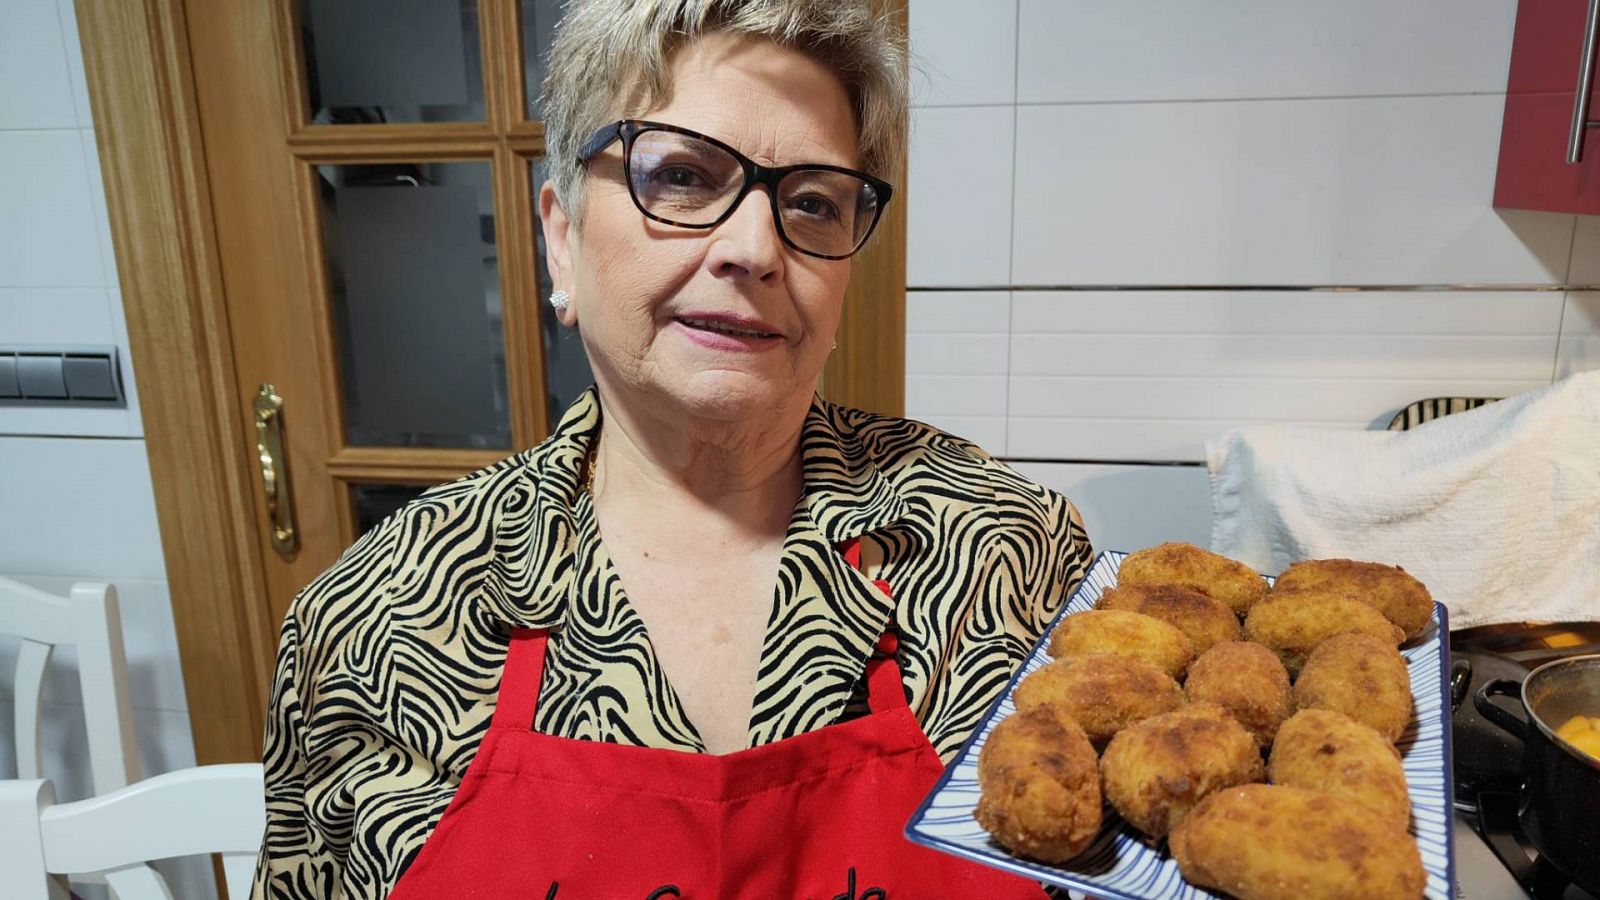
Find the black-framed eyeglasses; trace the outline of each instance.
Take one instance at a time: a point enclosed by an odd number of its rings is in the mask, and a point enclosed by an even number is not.
[[[578,161],[585,164],[619,139],[623,142],[625,174],[631,196],[639,211],[652,220],[685,228],[710,229],[726,220],[756,183],[766,186],[779,236],[785,244],[802,253],[830,260],[847,259],[862,247],[874,229],[892,193],[892,185],[863,172],[819,163],[766,168],[721,141],[675,125],[642,120],[619,120],[596,131],[579,149]]]

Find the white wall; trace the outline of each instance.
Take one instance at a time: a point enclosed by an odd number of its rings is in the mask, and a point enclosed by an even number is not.
[[[0,573],[42,589],[65,593],[75,579],[99,579],[116,583],[120,600],[141,763],[146,775],[194,765],[195,757],[133,375],[72,0],[0,0],[0,159],[8,176],[0,181],[0,343],[106,344],[119,346],[129,403],[125,411],[0,407]],[[54,657],[45,689],[44,767],[64,800],[91,794],[75,655],[66,649]],[[0,637],[0,778],[15,775],[12,690],[16,644]],[[211,894],[204,862],[168,869],[179,897]]]
[[[1208,543],[1211,516],[1202,442],[1236,425],[1270,421],[1376,428],[1409,401],[1439,395],[1502,396],[1539,387],[1578,369],[1600,367],[1600,293],[1540,289],[1600,283],[1600,219],[1490,208],[1516,3],[1505,0],[1346,0],[1222,0],[1198,5],[1135,0],[1000,0],[977,7],[963,0],[910,0],[916,91],[909,180],[908,414],[972,438],[1080,503],[1097,547],[1131,549],[1172,538]]]

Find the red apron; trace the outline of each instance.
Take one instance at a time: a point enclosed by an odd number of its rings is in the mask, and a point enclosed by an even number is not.
[[[904,826],[944,766],[906,703],[892,630],[877,641],[879,653],[866,666],[870,714],[765,745],[717,755],[571,739],[533,732],[547,631],[518,630],[513,634],[492,723],[452,802],[395,889],[390,900],[473,898],[545,900],[732,900],[931,900],[937,898],[1040,900],[1048,896],[1036,882],[912,844],[903,835]],[[859,567],[859,546],[852,540],[842,548],[852,567]]]

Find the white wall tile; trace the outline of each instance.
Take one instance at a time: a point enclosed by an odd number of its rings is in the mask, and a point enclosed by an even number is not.
[[[1577,216],[1570,264],[1567,281],[1571,285],[1600,286],[1600,216]]]
[[[0,129],[39,129],[73,127],[77,122],[73,104],[68,57],[64,49],[55,0],[6,0],[0,7],[0,73]]]
[[[976,291],[964,292],[913,291],[907,294],[907,381],[906,416],[969,439],[996,455],[1005,453],[1009,293]]]
[[[91,438],[142,438],[137,422],[126,409],[76,409],[69,407],[0,407],[0,439],[12,437]]]
[[[1008,320],[1011,295],[1006,291],[943,291],[915,290],[907,293],[907,334],[928,333],[981,333],[1004,334],[1008,332]]]
[[[1563,378],[1576,372],[1600,370],[1600,292],[1572,292],[1567,295],[1555,373],[1556,379]]]
[[[1012,296],[1013,332],[1021,334],[1320,335],[1410,335],[1547,336],[1556,332],[1562,317],[1560,296],[1552,292],[1518,291],[1217,291],[1016,291]]]
[[[82,128],[90,128],[93,124],[91,105],[87,89],[84,62],[76,15],[72,0],[57,0],[57,9],[63,40],[65,58],[77,124]]]
[[[1221,435],[1230,427],[1254,424],[1271,424],[1268,420],[1242,420],[1225,424],[1209,419],[1139,419],[1128,417],[1104,419],[1053,417],[1027,417],[1014,415],[1008,418],[1007,454],[1015,457],[1054,460],[1151,462],[1191,462],[1204,460],[1204,441]],[[1302,422],[1296,424],[1348,429],[1349,424],[1330,422]]]
[[[1012,148],[1015,120],[1014,107],[981,107],[924,108],[913,110],[909,166],[907,265],[908,284],[914,287],[1005,285],[1010,283],[1012,203]]]
[[[1209,545],[1212,522],[1212,511],[1206,470],[1200,466],[1164,466],[1017,462],[1011,464],[1021,475],[1067,496],[1081,512],[1092,545],[1097,552],[1109,550],[1133,551],[1168,541],[1186,541],[1203,547]]]
[[[1063,376],[1097,378],[1162,377],[1229,379],[1305,379],[1332,378],[1406,380],[1498,381],[1548,378],[1548,367],[1554,354],[1557,335],[1554,329],[1544,336],[1394,336],[1238,335],[1216,334],[1179,335],[1017,334],[1012,338],[1012,376]]]
[[[7,343],[50,344],[108,344],[117,342],[117,330],[112,320],[109,300],[105,289],[96,287],[76,288],[22,288],[0,287],[0,339]]]
[[[933,375],[908,375],[906,408],[927,414],[969,416],[991,416],[1005,411],[1007,380],[1004,375],[978,376],[974,375],[941,376]]]
[[[8,177],[0,180],[0,284],[11,286],[99,286],[105,283],[98,245],[89,183],[85,173],[82,144],[77,130],[51,131],[0,131],[0,158],[7,161]]]
[[[909,7],[909,37],[912,54],[911,74],[914,106],[1010,104],[1015,102],[1017,0],[994,0],[979,7],[966,0],[911,0]]]
[[[85,174],[89,184],[92,216],[95,227],[95,235],[106,283],[111,286],[118,285],[117,269],[109,221],[108,207],[96,139],[96,131],[86,129],[79,132],[83,155]]]
[[[1241,421],[1304,422],[1339,422],[1358,429],[1387,423],[1396,412],[1417,399],[1445,396],[1505,397],[1550,385],[1547,362],[1539,361],[1539,375],[1522,379],[1489,379],[1467,378],[1430,380],[1367,378],[1241,377],[1226,378],[1186,377],[1012,376],[1008,406],[1012,417],[1052,417],[1113,421],[1123,417],[1159,419],[1204,419],[1217,421],[1219,432]]]
[[[1160,0],[1021,0],[1017,89],[1021,103],[1148,100],[1395,95],[1454,93],[1504,93],[1516,6],[1501,0],[1342,0],[1211,0],[1205,3],[1173,3]]]
[[[906,416],[974,441],[994,455],[1006,454],[1007,337],[1003,332],[983,334],[947,332],[907,333]]]
[[[1201,460],[1204,439],[1243,424],[1285,422],[1353,428],[1378,427],[1409,402],[1431,396],[1507,396],[1549,384],[1562,318],[1561,295],[1553,292],[1294,292],[1076,291],[1014,293],[1009,371],[1007,452],[1013,456],[1079,460]]]
[[[1569,292],[1565,299],[1565,306],[1561,324],[1561,334],[1562,338],[1596,335],[1600,335],[1600,291]]]
[[[87,440],[34,437],[0,437],[0,527],[5,528],[5,539],[0,541],[0,572],[28,575],[53,575],[161,580],[166,578],[145,443],[141,440]]]
[[[1565,278],[1574,217],[1490,209],[1503,99],[1497,95],[1357,99],[1022,106],[1018,108],[1012,284],[1025,285],[1084,284],[1293,285],[1342,284],[1554,284]]]
[[[907,373],[914,375],[1005,375],[1007,371],[1008,338],[1002,333],[907,333]]]

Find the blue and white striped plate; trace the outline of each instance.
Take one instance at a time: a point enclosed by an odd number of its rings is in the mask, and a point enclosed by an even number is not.
[[[1155,848],[1107,807],[1103,828],[1083,855],[1057,867],[1015,857],[994,842],[971,816],[980,796],[977,780],[977,755],[995,724],[1015,710],[1011,695],[1020,679],[1051,661],[1046,651],[1051,625],[971,738],[963,745],[927,798],[921,803],[906,827],[906,836],[914,842],[1059,887],[1074,889],[1108,900],[1194,900],[1217,896],[1184,880],[1164,843]],[[1417,839],[1427,877],[1426,898],[1450,900],[1454,878],[1451,814],[1452,783],[1448,693],[1447,623],[1445,606],[1437,603],[1429,629],[1401,650],[1409,669],[1415,709],[1412,722],[1398,743],[1412,802],[1412,831]],[[1125,552],[1100,553],[1087,576],[1058,617],[1093,608],[1105,588],[1115,585]]]

